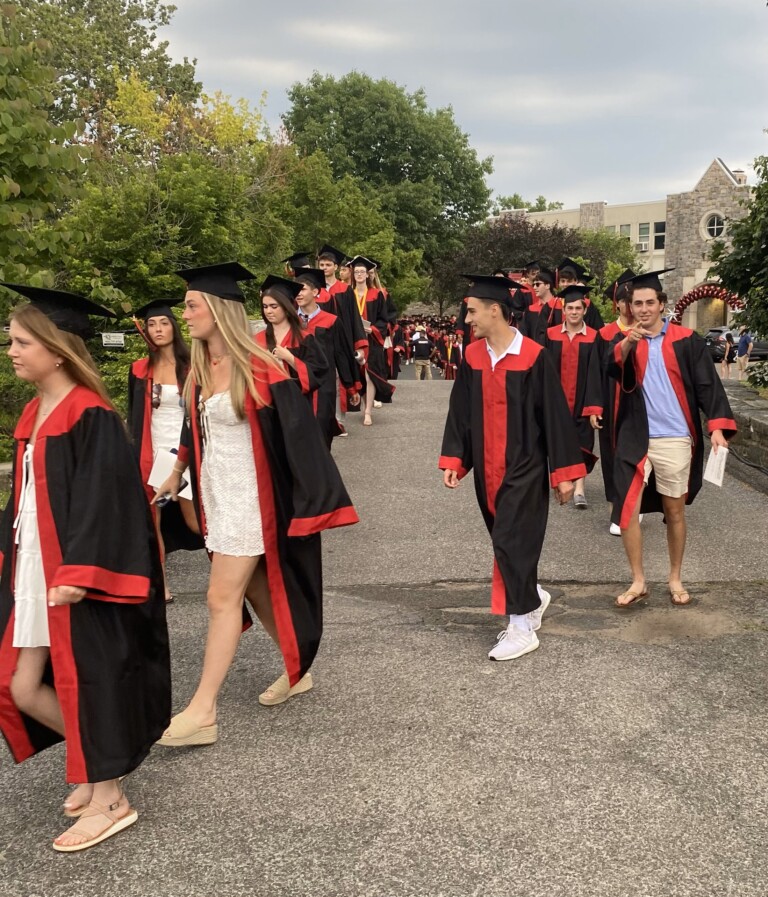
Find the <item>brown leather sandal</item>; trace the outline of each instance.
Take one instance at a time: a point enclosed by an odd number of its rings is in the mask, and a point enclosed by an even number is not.
[[[83,850],[95,845],[109,838],[133,824],[138,820],[138,812],[131,807],[126,798],[127,810],[123,815],[118,815],[117,810],[125,796],[122,792],[118,801],[108,806],[92,801],[80,816],[80,820],[97,816],[104,816],[109,825],[96,835],[84,829],[79,829],[76,825],[60,836],[71,834],[86,839],[78,843],[65,845],[53,842],[53,849],[60,852],[75,852]]]
[[[645,591],[639,593],[631,590],[628,590],[617,596],[614,603],[616,607],[623,608],[630,607],[648,597],[649,593],[648,589],[643,590]],[[626,599],[629,598],[629,601],[621,601],[621,599]]]

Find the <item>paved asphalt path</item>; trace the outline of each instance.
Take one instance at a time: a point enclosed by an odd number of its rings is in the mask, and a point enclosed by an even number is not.
[[[652,596],[646,605],[619,612],[610,602],[627,581],[621,541],[610,536],[598,473],[588,483],[589,511],[553,506],[539,577],[555,596],[540,633],[541,649],[516,662],[492,664],[485,655],[503,623],[487,614],[491,554],[469,480],[453,493],[443,487],[436,465],[450,384],[404,379],[391,406],[377,411],[370,430],[350,415],[350,438],[337,443],[333,451],[362,518],[361,525],[325,535],[326,633],[314,671],[316,689],[277,708],[260,708],[256,696],[280,672],[277,652],[255,628],[245,635],[220,701],[220,740],[215,746],[177,751],[157,748],[125,785],[142,818],[131,830],[80,856],[56,855],[49,842],[64,826],[57,809],[65,793],[61,747],[14,768],[4,755],[0,767],[0,895],[13,897],[103,895],[167,897],[369,897],[694,897],[764,897],[768,892],[768,777],[766,671],[768,564],[765,496],[729,477],[723,491],[707,485],[689,513],[690,537],[684,573],[696,600],[690,608],[672,608],[664,592],[665,548],[663,524],[657,515],[644,522]],[[173,557],[170,567],[176,600],[169,610],[176,708],[184,707],[199,674],[206,622],[204,555]]]

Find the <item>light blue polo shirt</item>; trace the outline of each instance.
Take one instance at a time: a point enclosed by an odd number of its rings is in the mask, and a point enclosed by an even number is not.
[[[642,387],[646,406],[649,431],[649,438],[672,437],[690,437],[690,432],[678,398],[674,390],[663,360],[662,351],[663,340],[666,334],[668,322],[665,318],[662,330],[653,337],[644,337],[648,342],[648,361]]]

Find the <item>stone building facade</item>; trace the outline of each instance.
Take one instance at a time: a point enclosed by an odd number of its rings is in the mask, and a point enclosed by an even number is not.
[[[643,270],[658,270],[669,267],[676,268],[662,279],[671,304],[675,303],[686,293],[707,281],[711,244],[716,238],[727,239],[727,221],[745,214],[744,202],[750,195],[744,171],[729,169],[721,159],[715,158],[692,191],[667,196],[665,200],[611,205],[604,202],[582,203],[579,208],[527,213],[516,210],[500,214],[524,214],[533,221],[594,230],[603,229],[625,236],[633,245]],[[730,310],[720,299],[697,301],[686,310],[682,323],[703,332],[710,327],[724,324],[729,320]]]

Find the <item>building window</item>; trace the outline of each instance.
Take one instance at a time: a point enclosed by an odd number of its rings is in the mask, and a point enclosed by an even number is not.
[[[631,224],[620,224],[620,235],[629,239],[631,236]]]
[[[616,232],[616,226],[614,225],[609,225],[605,227],[606,232],[610,233],[611,234],[615,234]]]
[[[654,222],[654,250],[665,250],[666,222]]]
[[[715,239],[723,235],[725,228],[725,223],[723,218],[717,214],[712,214],[707,219],[705,225],[705,230],[709,238]]]
[[[640,223],[638,233],[638,240],[641,242],[649,242],[650,238],[650,223]]]

